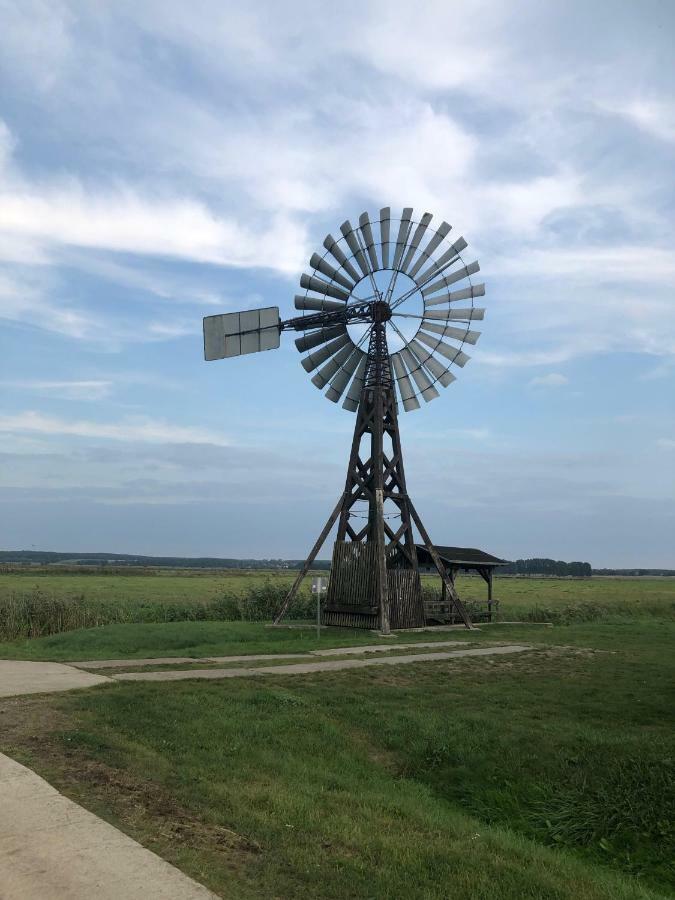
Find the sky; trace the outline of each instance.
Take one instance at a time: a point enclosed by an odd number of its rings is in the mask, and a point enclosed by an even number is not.
[[[290,318],[298,280],[311,254],[343,220],[384,206],[429,211],[464,235],[486,283],[486,316],[471,361],[439,399],[400,418],[408,488],[433,540],[442,545],[475,546],[505,558],[542,557],[589,560],[594,566],[675,566],[675,66],[672,53],[675,7],[669,0],[533,2],[322,2],[183,0],[0,0],[0,548],[301,559],[307,553],[343,489],[354,415],[327,401],[311,383],[287,334],[278,350],[231,360],[203,362],[202,316],[275,304]]]

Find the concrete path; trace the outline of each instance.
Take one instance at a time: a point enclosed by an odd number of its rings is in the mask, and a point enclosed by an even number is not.
[[[258,654],[215,657],[180,657],[136,658],[80,661],[67,662],[67,665],[82,669],[93,670],[115,668],[129,668],[149,666],[206,663],[214,662],[219,663],[246,661],[285,659],[303,659],[308,657],[309,653],[291,653],[289,654]]]
[[[262,675],[309,674],[316,672],[344,670],[386,665],[394,665],[443,660],[466,657],[499,655],[523,652],[534,648],[523,645],[507,645],[488,648],[479,648],[422,654],[404,655],[366,659],[336,660],[316,662],[305,662],[286,665],[222,669],[221,668],[120,673],[114,676],[114,680],[153,681],[166,681],[200,679],[218,679],[257,676]]]
[[[313,656],[331,656],[358,655],[368,653],[420,648],[439,648],[464,645],[465,641],[434,641],[436,642],[392,643],[385,644],[318,649],[305,652],[282,654],[256,654],[206,657],[173,657],[90,660],[68,662],[67,665],[89,670],[122,668],[123,669],[150,666],[173,665],[203,663],[224,663],[289,659],[307,659]]]
[[[68,665],[58,663],[4,660],[0,660],[0,697],[5,697],[46,692],[61,691],[92,686],[111,681],[108,677],[81,671]],[[0,900],[5,900],[4,895],[0,892]]]
[[[0,900],[217,900],[217,896],[126,835],[62,795],[31,770],[0,754]]]

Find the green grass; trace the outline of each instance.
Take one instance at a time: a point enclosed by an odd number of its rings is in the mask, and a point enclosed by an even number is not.
[[[673,625],[653,620],[591,623],[551,628],[502,626],[470,635],[473,640],[531,639],[543,645],[538,653],[296,677],[269,674],[264,681],[130,683],[5,705],[2,749],[27,761],[72,796],[112,820],[224,896],[235,898],[457,898],[461,900],[576,900],[667,897],[672,895],[672,738]],[[260,647],[261,626],[240,624],[220,646]],[[307,636],[274,632],[270,642],[293,645]],[[34,703],[33,719],[22,729],[10,727]]]

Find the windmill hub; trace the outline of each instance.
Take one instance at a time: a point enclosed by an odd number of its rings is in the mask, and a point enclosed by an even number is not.
[[[447,595],[468,628],[472,624],[407,492],[398,422],[399,409],[409,413],[439,396],[438,386],[448,387],[469,359],[463,347],[475,344],[481,334],[470,327],[485,311],[474,306],[474,298],[484,295],[484,285],[472,283],[471,276],[480,270],[477,262],[465,263],[460,253],[468,246],[464,238],[449,238],[451,227],[446,221],[433,228],[431,213],[414,219],[411,207],[395,218],[386,206],[373,221],[365,211],[355,227],[347,220],[340,227],[340,237],[326,236],[323,254],[313,253],[299,284],[304,293],[295,295],[295,308],[303,314],[281,322],[277,306],[204,318],[204,348],[207,361],[278,348],[282,331],[303,332],[294,343],[303,356],[301,364],[328,399],[357,415],[344,491],[292,587],[275,621],[279,623],[334,525],[338,524],[327,599],[323,614],[323,624],[381,629],[418,627],[425,622],[413,524],[440,574]],[[393,353],[388,338],[401,345]]]
[[[379,300],[372,303],[371,308],[373,322],[377,322],[381,323],[389,321],[393,315],[392,310],[388,302]]]

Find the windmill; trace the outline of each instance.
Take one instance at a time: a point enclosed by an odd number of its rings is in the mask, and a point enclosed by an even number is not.
[[[468,245],[463,237],[451,238],[451,227],[445,220],[435,229],[429,212],[415,220],[411,207],[392,219],[390,208],[382,208],[374,221],[364,211],[355,227],[345,220],[337,239],[329,234],[323,242],[323,253],[311,255],[308,274],[302,274],[294,305],[301,315],[281,321],[278,306],[206,317],[204,321],[205,360],[214,360],[278,348],[282,331],[301,332],[295,343],[313,383],[330,400],[357,414],[345,487],[276,617],[281,621],[332,528],[338,524],[323,624],[365,628],[396,629],[424,626],[425,622],[413,524],[416,528],[460,617],[469,629],[472,623],[407,491],[398,422],[398,402],[406,413],[439,396],[438,386],[447,387],[456,379],[451,367],[463,367],[469,358],[462,347],[476,343],[480,333],[470,329],[473,321],[483,319],[485,309],[474,307],[474,298],[484,295],[484,284],[474,284],[471,277],[479,271],[478,262],[465,263],[462,253]]]

